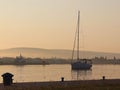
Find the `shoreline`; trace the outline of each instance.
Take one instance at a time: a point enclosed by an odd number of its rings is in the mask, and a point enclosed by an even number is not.
[[[104,79],[106,80],[100,79],[102,80],[87,80],[71,81],[62,81],[64,82],[60,81],[56,81],[44,82],[26,82],[14,83],[10,86],[4,86],[1,82],[0,85],[0,90],[6,90],[6,88],[9,88],[9,90],[14,90],[14,88],[16,88],[15,90],[52,90],[50,89],[54,90],[58,90],[56,89],[63,90],[70,90],[68,89],[73,90],[77,90],[81,89],[82,90],[84,87],[84,90],[92,90],[93,88],[97,88],[99,89],[93,89],[95,90],[103,90],[101,89],[98,88],[109,88],[109,89],[106,89],[108,90],[110,89],[111,90],[120,90],[120,79]],[[118,89],[115,88],[117,87]],[[115,89],[111,89],[112,88],[113,88]],[[21,88],[23,89],[20,89]]]
[[[41,64],[37,63],[39,64],[0,64],[1,65],[12,65],[19,66],[32,65],[62,65],[71,64],[69,63],[57,63],[45,64]],[[91,65],[120,65],[120,64],[108,63],[101,63],[103,64],[99,63],[94,63]]]

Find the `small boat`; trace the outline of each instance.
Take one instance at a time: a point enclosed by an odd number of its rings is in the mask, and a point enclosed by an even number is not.
[[[88,59],[80,59],[79,56],[79,27],[80,21],[79,23],[80,15],[80,11],[78,11],[78,16],[77,29],[75,35],[74,45],[73,48],[72,59],[71,68],[74,70],[87,70],[91,69],[92,65],[92,61]],[[74,54],[74,52],[76,40],[77,38],[77,60],[75,61],[73,60]]]

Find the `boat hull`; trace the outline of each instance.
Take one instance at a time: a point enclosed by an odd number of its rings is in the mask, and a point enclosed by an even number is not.
[[[71,68],[74,70],[87,70],[91,69],[92,65],[88,63],[80,62],[75,62],[71,64]]]

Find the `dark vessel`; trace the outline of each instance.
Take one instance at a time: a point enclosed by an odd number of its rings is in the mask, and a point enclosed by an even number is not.
[[[79,23],[80,15],[80,11],[78,11],[78,16],[77,29],[75,35],[74,45],[73,48],[72,59],[71,68],[74,70],[87,70],[91,69],[92,65],[92,61],[87,59],[80,59],[79,56],[79,27],[80,21]],[[77,59],[75,62],[73,59],[75,46],[76,40],[77,38]]]

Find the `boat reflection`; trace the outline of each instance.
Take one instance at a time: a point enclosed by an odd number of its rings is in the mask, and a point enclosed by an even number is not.
[[[72,70],[71,72],[72,78],[72,80],[90,80],[90,79],[92,75],[92,69],[88,70]]]

